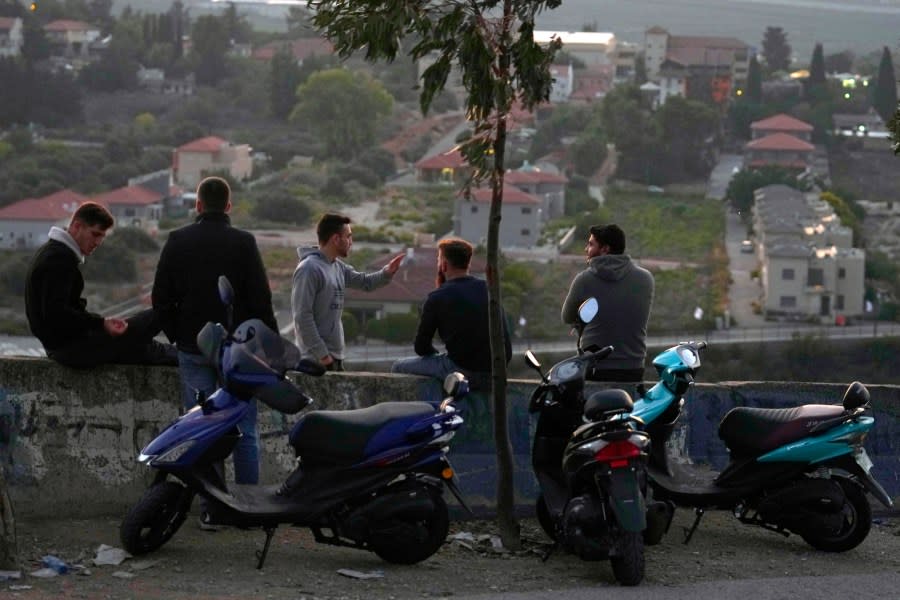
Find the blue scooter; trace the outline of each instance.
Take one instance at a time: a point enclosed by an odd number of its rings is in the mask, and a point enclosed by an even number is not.
[[[700,365],[700,351],[706,347],[706,342],[684,342],[665,350],[652,361],[660,380],[635,403],[631,416],[643,421],[652,441],[648,472],[654,499],[673,501],[678,506],[694,508],[696,517],[683,542],[688,544],[707,508],[730,509],[742,523],[759,526],[788,536],[792,531],[818,550],[833,552],[847,551],[862,543],[871,528],[871,508],[865,494],[866,490],[887,508],[893,506],[890,497],[870,473],[872,464],[862,443],[875,421],[865,414],[871,396],[863,384],[855,381],[848,386],[841,405],[809,404],[792,408],[774,409],[742,407],[731,408],[717,429],[730,454],[729,462],[721,474],[699,465],[685,464],[670,460],[667,445]]]
[[[456,477],[446,455],[451,438],[463,422],[452,404],[468,392],[468,381],[459,373],[450,374],[445,381],[446,397],[438,409],[425,402],[388,402],[357,410],[318,410],[301,416],[287,439],[296,454],[296,467],[281,485],[227,485],[219,463],[231,453],[241,435],[238,426],[252,397],[281,412],[295,414],[313,402],[284,375],[290,369],[309,375],[323,375],[324,369],[316,362],[300,359],[299,349],[255,318],[242,323],[232,334],[221,324],[208,323],[198,336],[198,345],[220,373],[220,388],[207,398],[198,398],[199,405],[174,421],[143,449],[137,460],[157,471],[153,483],[120,524],[121,542],[127,551],[136,556],[154,551],[167,542],[185,521],[195,494],[205,497],[212,522],[244,528],[262,528],[266,535],[264,549],[257,554],[257,568],[262,569],[276,526],[285,524],[310,528],[318,542],[369,550],[391,563],[413,564],[432,556],[445,541],[449,523],[448,508],[441,494],[445,485],[468,511],[455,483]],[[231,313],[233,290],[225,277],[219,279],[219,294]]]

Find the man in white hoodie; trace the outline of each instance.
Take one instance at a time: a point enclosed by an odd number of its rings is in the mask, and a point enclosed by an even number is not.
[[[341,260],[349,256],[352,246],[351,218],[342,215],[327,212],[317,223],[318,248],[298,248],[299,263],[293,275],[292,294],[292,313],[297,344],[305,358],[317,360],[329,370],[342,371],[344,356],[344,333],[341,319],[344,303],[344,291],[346,287],[357,288],[369,291],[387,284],[398,270],[405,255],[401,254],[395,257],[381,270],[370,273],[359,272]]]

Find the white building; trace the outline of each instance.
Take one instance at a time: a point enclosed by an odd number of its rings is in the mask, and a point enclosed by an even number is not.
[[[589,67],[595,65],[610,65],[615,63],[616,49],[616,39],[613,33],[597,32],[575,32],[541,31],[535,30],[533,36],[536,43],[543,45],[549,44],[554,38],[558,38],[562,43],[562,51],[576,58]]]
[[[15,57],[19,55],[24,42],[23,26],[23,22],[21,18],[0,17],[0,57]]]
[[[52,226],[66,226],[79,205],[88,199],[68,188],[40,198],[28,198],[0,208],[0,249],[34,249],[47,241],[49,231]]]

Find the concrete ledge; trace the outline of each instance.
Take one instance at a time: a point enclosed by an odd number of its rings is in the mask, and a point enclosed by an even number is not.
[[[124,511],[142,493],[152,474],[135,460],[142,447],[180,413],[178,370],[165,367],[110,366],[90,371],[71,370],[44,359],[0,359],[0,455],[16,510],[24,516],[58,514],[86,516]],[[717,421],[733,406],[791,406],[802,403],[839,403],[846,386],[834,384],[727,382],[697,385],[687,399],[688,412],[675,437],[680,451],[694,459],[722,466],[727,456],[716,432]],[[480,508],[493,507],[496,482],[490,405],[484,395],[474,394],[465,407],[466,425],[452,443],[451,458],[459,474],[467,501]],[[330,373],[320,378],[302,377],[301,387],[317,401],[313,408],[352,409],[394,400],[414,400],[426,382],[423,378],[383,373]],[[897,412],[900,408],[900,386],[869,385],[877,424],[866,443],[876,467],[876,476],[892,495],[900,493]],[[536,381],[510,380],[508,397],[511,435],[516,465],[515,477],[518,501],[530,505],[538,491],[530,469],[530,432],[533,425],[527,412],[527,402]],[[278,483],[292,469],[293,457],[286,436],[297,417],[281,415],[261,405],[259,418],[262,447],[262,483]]]

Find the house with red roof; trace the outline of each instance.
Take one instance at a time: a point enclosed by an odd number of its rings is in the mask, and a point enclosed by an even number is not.
[[[158,223],[163,213],[165,195],[140,185],[128,185],[101,194],[91,198],[92,201],[102,204],[107,207],[116,221],[116,226],[140,228],[151,233],[158,232]]]
[[[173,153],[173,172],[174,180],[177,184],[190,189],[195,188],[205,175],[226,172],[235,179],[241,181],[248,179],[252,176],[252,166],[251,147],[246,144],[234,144],[216,136],[208,136],[194,140],[176,148]]]
[[[808,142],[794,136],[784,133],[776,133],[752,140],[744,146],[744,165],[751,168],[759,168],[765,166],[778,166],[804,171],[812,164],[815,147]]]
[[[471,168],[457,147],[448,151],[432,155],[419,160],[415,165],[417,180],[422,183],[460,184],[468,178],[471,172]]]
[[[543,207],[543,199],[523,191],[511,184],[504,184],[499,237],[499,242],[502,247],[530,247],[535,245],[540,237],[544,220]],[[489,187],[473,188],[468,196],[460,196],[455,203],[454,227],[456,235],[476,245],[486,243],[492,191]]]
[[[75,58],[88,59],[90,46],[100,38],[101,33],[100,29],[88,23],[75,20],[61,19],[50,22],[43,27],[50,45],[52,55],[68,58]]]
[[[40,198],[28,198],[0,208],[0,248],[9,249],[34,249],[47,241],[49,231],[52,226],[66,226],[79,205],[89,199],[68,188]]]
[[[662,27],[654,26],[645,32],[644,52],[648,78],[660,86],[659,106],[665,103],[666,98],[675,95],[701,100],[711,100],[719,104],[725,104],[730,98],[733,90],[746,82],[750,57],[750,47],[740,40],[728,37],[702,36],[674,36]]]
[[[0,57],[15,57],[19,55],[24,42],[23,23],[22,18],[4,17],[0,17]]]
[[[527,163],[519,169],[507,171],[504,177],[505,182],[517,188],[542,200],[542,218],[546,220],[563,216],[565,212],[565,186],[568,180],[565,176],[557,173],[542,170]]]
[[[813,126],[808,123],[783,113],[780,113],[773,116],[751,123],[752,139],[758,139],[778,133],[782,133],[790,135],[811,143]]]
[[[319,37],[311,37],[292,40],[278,40],[270,42],[252,51],[251,57],[256,60],[270,62],[276,53],[285,48],[292,54],[298,65],[302,65],[305,60],[313,56],[334,56],[334,46],[329,40]]]

